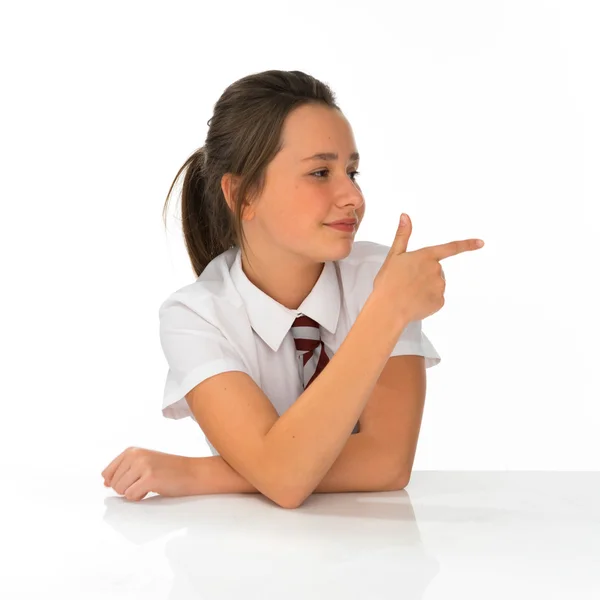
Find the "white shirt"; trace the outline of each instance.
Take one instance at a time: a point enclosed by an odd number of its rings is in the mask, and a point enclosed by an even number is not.
[[[267,396],[279,415],[283,414],[304,391],[301,368],[291,330],[294,320],[303,313],[320,324],[321,336],[330,357],[338,350],[372,290],[374,279],[391,247],[368,241],[355,241],[348,257],[337,261],[326,261],[319,280],[297,310],[287,308],[256,287],[246,276],[241,265],[240,247],[233,247],[214,258],[195,281],[174,292],[160,305],[159,312],[161,345],[169,367],[164,390],[162,411],[164,417],[174,419],[190,417],[197,422],[184,396],[206,378],[228,371],[241,371],[247,373]],[[390,355],[424,355],[426,368],[437,365],[441,358],[423,331],[421,320],[409,322]],[[206,438],[213,456],[219,453]]]

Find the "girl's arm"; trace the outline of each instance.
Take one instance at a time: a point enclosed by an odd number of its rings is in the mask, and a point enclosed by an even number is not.
[[[333,466],[351,437],[351,432],[364,410],[397,341],[409,321],[398,307],[397,301],[374,291],[369,296],[342,344],[316,379],[281,416],[277,415],[270,401],[248,376],[241,377],[239,373],[226,373],[207,379],[185,396],[199,426],[232,468],[262,493],[281,505],[289,508],[299,506],[317,487]],[[405,462],[398,454],[395,469],[399,480]],[[390,464],[387,458],[382,464]]]
[[[396,465],[391,465],[387,454],[383,452],[378,444],[367,434],[360,432],[350,436],[341,453],[314,491],[314,493],[345,492],[387,491],[403,489],[405,483],[398,479]],[[209,457],[189,457],[189,463],[192,475],[190,479],[189,495],[241,493],[259,493],[261,492],[240,475],[219,455]]]

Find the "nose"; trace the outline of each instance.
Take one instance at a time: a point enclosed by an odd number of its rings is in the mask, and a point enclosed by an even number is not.
[[[339,189],[339,193],[338,204],[343,206],[352,205],[359,208],[364,202],[364,198],[362,192],[353,181],[349,180],[346,184]]]
[[[342,207],[347,207],[349,206],[354,207],[355,212],[363,206],[364,202],[364,198],[362,192],[361,192],[355,188],[349,192],[345,194],[341,195],[339,200],[338,205]]]

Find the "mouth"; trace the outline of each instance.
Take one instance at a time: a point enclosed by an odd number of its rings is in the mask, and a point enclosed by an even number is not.
[[[329,223],[324,223],[327,225],[349,225],[356,226],[359,220],[355,219],[344,219],[342,220],[341,220]]]
[[[354,232],[356,228],[356,222],[340,222],[336,223],[326,224],[325,225],[337,230],[347,232]]]

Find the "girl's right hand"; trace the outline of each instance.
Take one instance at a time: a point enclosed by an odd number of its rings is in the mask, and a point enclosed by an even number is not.
[[[392,319],[397,319],[404,326],[411,321],[421,320],[438,311],[444,304],[444,293],[446,285],[441,265],[439,261],[466,251],[476,250],[483,246],[483,241],[477,246],[478,238],[451,242],[435,246],[425,247],[415,251],[406,251],[412,228],[411,219],[406,215],[406,225],[400,223],[392,246],[373,283],[373,294],[387,299],[386,305],[392,314]]]

